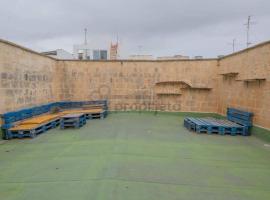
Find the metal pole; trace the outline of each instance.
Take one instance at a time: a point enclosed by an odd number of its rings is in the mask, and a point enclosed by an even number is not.
[[[247,49],[252,43],[250,41],[250,29],[251,25],[255,24],[255,23],[251,21],[251,17],[253,16],[248,16],[248,20],[246,24],[243,25],[247,26],[247,31],[246,35],[247,33],[246,37],[248,38],[246,38],[247,42],[246,40]]]
[[[249,47],[250,41],[249,43],[249,38],[250,24],[250,20],[251,16],[248,16],[247,29],[247,47]]]
[[[84,44],[87,45],[87,28],[84,29],[85,33],[85,39]]]

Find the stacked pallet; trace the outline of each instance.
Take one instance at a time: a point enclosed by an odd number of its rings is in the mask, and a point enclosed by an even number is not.
[[[8,139],[15,138],[20,138],[29,137],[33,138],[37,135],[47,131],[48,130],[56,127],[59,125],[60,121],[59,116],[60,118],[61,114],[46,114],[48,115],[44,115],[32,118],[25,120],[22,121],[7,131],[7,137]]]
[[[212,134],[217,133],[215,134],[225,135],[227,134],[235,136],[236,135],[241,135],[245,136],[250,135],[250,130],[252,126],[252,118],[253,114],[249,112],[238,110],[239,109],[228,108],[227,111],[227,120],[224,120],[212,118],[196,118],[188,117],[184,119],[184,125],[188,130],[197,132],[198,133],[205,133]]]
[[[78,114],[69,114],[62,116],[61,117],[60,127],[61,129],[70,128],[79,128],[85,125],[86,123],[86,118],[85,114],[81,113],[76,113]]]
[[[233,136],[238,135],[245,135],[245,131],[244,126],[231,122],[227,120],[220,120],[212,118],[185,118],[184,121],[184,126],[188,129],[195,132],[200,133],[217,134],[224,135],[228,134]]]

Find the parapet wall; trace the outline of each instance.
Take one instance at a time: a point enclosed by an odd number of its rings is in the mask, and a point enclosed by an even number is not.
[[[110,101],[109,110],[151,110],[193,112],[211,112],[225,114],[227,106],[246,109],[255,113],[255,124],[270,128],[270,87],[269,83],[270,63],[270,43],[266,43],[219,60],[215,59],[194,60],[140,61],[66,61],[53,59],[0,39],[0,113],[50,102],[68,100],[92,100],[106,98]],[[265,80],[245,82],[244,79],[264,78]]]
[[[188,111],[211,112],[216,112],[218,104],[217,101],[217,62],[216,60],[207,60],[203,61],[166,61],[162,62],[148,61],[141,62],[131,61],[107,62],[58,61],[57,67],[63,71],[61,78],[62,86],[62,91],[61,98],[65,100],[75,100],[100,99],[105,98],[109,99],[111,110],[151,110],[174,111]]]
[[[219,75],[219,100],[218,113],[226,114],[226,107],[233,107],[250,111],[254,113],[254,123],[263,127],[270,128],[270,42],[266,42],[251,48],[226,57],[220,60],[218,66],[218,73],[224,75]]]
[[[31,52],[30,50],[19,47],[14,44],[0,40],[0,113],[15,110],[20,108],[27,107],[44,103],[53,102],[59,100],[58,90],[59,88],[57,82],[59,81],[57,74],[56,61],[50,58],[42,56],[34,52]]]

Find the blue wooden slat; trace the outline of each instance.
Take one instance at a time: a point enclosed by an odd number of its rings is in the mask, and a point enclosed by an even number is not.
[[[241,110],[233,108],[228,108],[227,111],[227,113],[236,114],[245,116],[249,117],[253,116],[253,113]]]

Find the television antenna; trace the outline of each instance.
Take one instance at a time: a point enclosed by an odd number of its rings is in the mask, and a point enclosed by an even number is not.
[[[248,18],[247,23],[243,25],[245,25],[247,29],[246,32],[247,30],[246,37],[246,41],[247,49],[252,43],[250,41],[250,31],[251,25],[253,25],[256,23],[252,21],[251,18],[253,16],[249,15]]]

